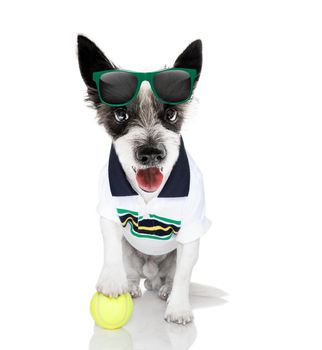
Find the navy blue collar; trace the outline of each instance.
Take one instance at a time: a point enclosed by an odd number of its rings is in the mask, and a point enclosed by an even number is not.
[[[158,196],[159,197],[169,198],[182,197],[187,197],[189,193],[190,183],[190,169],[188,159],[182,138],[180,146],[179,155],[167,181]],[[109,176],[110,188],[112,196],[128,196],[139,195],[132,187],[128,181],[119,160],[114,147],[112,143],[109,160],[108,175]]]

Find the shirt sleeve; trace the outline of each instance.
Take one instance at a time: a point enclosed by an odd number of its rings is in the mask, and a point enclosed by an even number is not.
[[[99,180],[98,193],[98,204],[96,210],[99,215],[109,220],[119,223],[119,220],[116,212],[116,208],[114,204],[113,198],[111,194],[109,183],[108,174],[108,165],[106,165],[102,170],[100,174]]]
[[[203,234],[207,232],[211,225],[210,221],[205,215],[205,201],[204,188],[202,175],[199,171],[194,174],[194,179],[190,182],[190,186],[189,195],[184,206],[182,222],[182,226],[177,235],[176,240],[180,243],[188,243],[200,238]]]

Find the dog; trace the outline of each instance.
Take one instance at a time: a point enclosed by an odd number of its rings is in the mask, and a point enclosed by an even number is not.
[[[134,100],[123,106],[113,106],[102,101],[97,83],[93,79],[93,73],[117,71],[118,67],[106,57],[96,44],[82,34],[77,37],[77,49],[80,72],[87,87],[87,99],[97,112],[98,123],[103,125],[112,139],[112,144],[108,164],[103,168],[100,178],[100,197],[97,210],[100,215],[100,225],[104,242],[104,264],[97,283],[97,291],[112,297],[128,292],[135,298],[141,296],[140,280],[144,278],[145,289],[157,291],[160,298],[167,302],[164,317],[166,321],[185,325],[194,319],[189,301],[189,287],[192,270],[198,259],[200,237],[208,230],[210,223],[205,215],[203,182],[201,172],[185,149],[180,131],[193,99],[177,104],[160,101],[147,83],[143,82]],[[200,77],[202,65],[202,40],[195,40],[176,59],[173,68],[190,70],[196,73],[191,88],[193,92]]]

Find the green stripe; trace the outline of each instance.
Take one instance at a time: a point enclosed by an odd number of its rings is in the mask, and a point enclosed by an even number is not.
[[[130,230],[133,235],[139,237],[155,239],[162,240],[169,240],[171,238],[172,234],[171,232],[171,234],[167,236],[161,237],[154,235],[149,235],[145,234],[143,235],[139,234],[134,230],[133,225],[131,221],[128,221],[128,222],[130,225]]]
[[[138,212],[132,211],[126,209],[122,209],[118,208],[117,209],[118,214],[131,214],[135,216],[138,216]]]
[[[166,222],[167,223],[172,223],[176,225],[181,225],[181,221],[174,220],[170,219],[155,215],[156,214],[149,214],[150,218],[155,218]]]

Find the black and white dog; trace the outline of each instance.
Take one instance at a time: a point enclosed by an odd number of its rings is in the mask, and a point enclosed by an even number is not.
[[[84,36],[78,35],[78,56],[81,75],[87,87],[88,99],[97,111],[98,122],[103,125],[112,139],[112,146],[109,163],[102,174],[101,217],[100,221],[104,242],[104,264],[97,285],[97,290],[109,296],[116,296],[128,292],[134,297],[141,297],[140,279],[145,277],[145,287],[149,290],[156,290],[161,299],[167,300],[165,320],[182,324],[190,323],[193,317],[189,301],[189,287],[192,270],[198,258],[199,238],[210,225],[204,215],[203,200],[203,186],[201,174],[184,148],[180,130],[191,104],[191,100],[181,104],[169,105],[160,102],[154,95],[149,84],[143,84],[136,99],[125,107],[112,107],[101,102],[96,85],[93,79],[93,72],[118,69],[92,41]],[[199,39],[189,45],[175,61],[174,67],[191,69],[195,69],[197,74],[193,89],[200,75],[202,63],[202,44]],[[158,176],[157,186],[148,191],[144,186],[144,180],[138,176],[140,171],[153,168],[157,170],[157,175],[150,171],[148,176]],[[153,245],[154,253],[150,254],[131,243],[133,239],[139,239]],[[157,254],[159,244],[164,244],[166,253]],[[111,213],[107,213],[110,209],[115,211],[116,221]],[[177,216],[169,220],[169,215],[175,212]],[[134,199],[138,204],[138,209],[133,207]],[[160,233],[151,231],[151,226]],[[125,235],[125,227],[130,231]],[[138,228],[142,231],[140,236]]]

